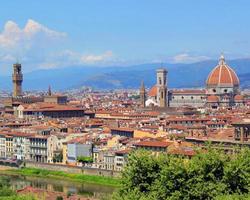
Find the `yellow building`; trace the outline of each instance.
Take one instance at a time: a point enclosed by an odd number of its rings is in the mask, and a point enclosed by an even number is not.
[[[109,148],[116,147],[119,143],[120,136],[117,135],[115,136],[111,139],[110,138],[107,142],[107,148]]]

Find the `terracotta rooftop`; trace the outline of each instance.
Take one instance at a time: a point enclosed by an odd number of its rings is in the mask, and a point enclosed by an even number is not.
[[[218,96],[212,95],[211,95],[207,97],[207,102],[214,103],[220,102],[219,101],[219,100]]]
[[[84,109],[82,108],[80,108],[68,105],[51,104],[49,103],[39,102],[41,103],[27,104],[22,104],[23,108],[24,106],[24,111],[84,111]]]
[[[149,90],[148,95],[148,96],[152,97],[157,96],[157,86],[155,85]]]
[[[157,141],[142,141],[140,142],[139,142],[135,144],[136,146],[145,147],[168,147],[171,143],[172,142]]]

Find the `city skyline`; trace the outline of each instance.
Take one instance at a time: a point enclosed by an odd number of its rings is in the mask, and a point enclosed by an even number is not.
[[[247,9],[250,2],[244,1],[230,2],[225,0],[218,2],[212,1],[200,2],[195,0],[190,2],[180,1],[159,1],[155,2],[143,1],[128,1],[124,2],[110,1],[103,3],[99,1],[76,1],[72,3],[65,1],[49,1],[35,2],[27,0],[20,2],[16,1],[4,2],[0,9],[1,14],[0,25],[0,56],[1,74],[10,73],[12,64],[18,61],[25,64],[24,71],[32,71],[38,69],[45,69],[76,66],[113,66],[137,64],[155,62],[184,63],[192,63],[205,60],[216,59],[221,52],[231,59],[238,58],[250,58],[250,49],[248,36],[250,32]]]

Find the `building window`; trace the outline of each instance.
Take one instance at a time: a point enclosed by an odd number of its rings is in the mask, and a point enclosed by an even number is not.
[[[229,91],[226,89],[224,89],[224,93],[227,93]]]
[[[216,89],[213,89],[213,92],[216,93]]]
[[[193,96],[191,96],[191,99],[193,99]]]

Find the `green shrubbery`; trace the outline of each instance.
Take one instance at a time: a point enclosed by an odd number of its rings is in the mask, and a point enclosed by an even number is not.
[[[246,149],[242,149],[236,154],[230,155],[218,150],[209,149],[205,152],[200,152],[190,159],[183,157],[179,157],[171,155],[161,155],[157,157],[146,151],[136,151],[130,155],[128,164],[123,174],[121,188],[113,196],[113,200],[174,200],[185,199],[183,200],[204,199],[215,199],[219,200],[230,199],[249,199],[250,169],[250,150]]]

